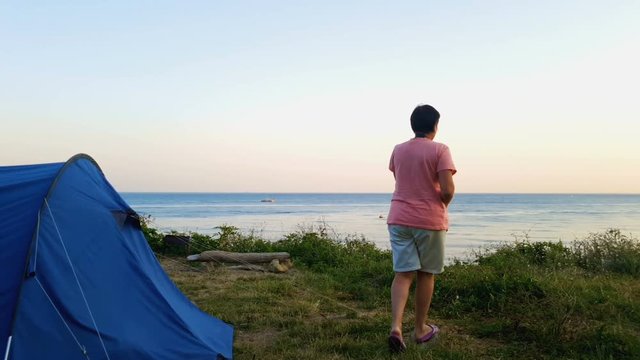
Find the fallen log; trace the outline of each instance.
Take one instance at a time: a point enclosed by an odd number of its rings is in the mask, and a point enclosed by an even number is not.
[[[241,265],[230,267],[231,269],[281,273],[287,272],[293,265],[289,253],[284,252],[262,253],[242,253],[219,251],[206,251],[200,254],[191,255],[186,258],[190,261],[214,261],[220,263],[232,263]],[[262,266],[256,264],[264,264]]]
[[[247,264],[249,265],[242,265],[230,266],[229,269],[238,270],[256,271],[261,272],[265,272],[268,270],[264,267],[259,265],[251,264]]]
[[[249,264],[258,263],[269,263],[273,260],[283,261],[291,259],[289,253],[283,252],[259,253],[241,253],[221,251],[206,251],[200,254],[192,255],[187,257],[187,260],[192,261],[213,261],[225,263],[238,263],[242,264],[251,263]]]
[[[273,259],[270,263],[263,266],[254,264],[247,264],[232,266],[229,267],[229,269],[238,270],[244,270],[264,272],[282,273],[286,273],[293,265],[290,259],[284,260],[281,263],[278,259]]]

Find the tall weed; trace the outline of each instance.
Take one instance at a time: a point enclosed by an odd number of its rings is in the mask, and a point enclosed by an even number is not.
[[[610,272],[631,275],[635,277],[640,277],[640,242],[633,237],[622,234],[620,230],[616,229],[610,229],[602,233],[591,233],[586,239],[574,242],[572,249],[576,265],[586,270],[593,272]]]

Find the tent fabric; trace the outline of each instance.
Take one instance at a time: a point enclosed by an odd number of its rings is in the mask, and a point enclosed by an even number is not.
[[[37,221],[39,210],[50,186],[63,164],[53,164],[0,167],[0,356],[4,356],[6,343],[9,334],[23,273],[25,269],[27,254]]]
[[[19,360],[28,359],[207,359],[232,358],[233,327],[201,311],[182,294],[165,273],[149,247],[137,223],[126,220],[135,213],[109,184],[99,168],[87,155],[73,157],[64,167],[59,164],[31,168],[33,174],[38,173],[42,183],[50,183],[46,201],[41,190],[47,186],[40,185],[32,196],[15,197],[12,191],[4,191],[3,183],[12,183],[9,168],[0,168],[0,227],[6,222],[4,211],[18,208],[9,206],[10,202],[28,203],[37,210],[28,212],[29,216],[15,216],[13,229],[23,229],[22,234],[4,232],[0,238],[2,248],[16,248],[10,262],[0,261],[0,267],[17,267],[10,272],[18,275],[18,286],[3,287],[2,302],[15,305],[8,315],[3,309],[0,327],[4,339],[12,335],[9,359]],[[14,187],[22,189],[18,180],[13,180]],[[20,295],[16,303],[16,291]],[[7,345],[2,341],[0,349]]]

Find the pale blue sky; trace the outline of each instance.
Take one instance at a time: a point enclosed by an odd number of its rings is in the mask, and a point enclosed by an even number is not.
[[[314,2],[292,1],[66,1],[0,2],[0,163],[4,165],[63,161],[79,151],[94,156],[119,191],[142,191],[391,192],[394,180],[386,168],[392,146],[411,137],[408,116],[417,103],[431,103],[443,114],[437,140],[448,143],[460,172],[456,177],[459,192],[640,192],[640,113],[638,102],[640,75],[640,1],[404,1]]]

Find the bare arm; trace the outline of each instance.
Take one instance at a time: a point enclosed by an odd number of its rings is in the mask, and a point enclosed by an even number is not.
[[[441,194],[440,195],[442,201],[447,207],[452,200],[455,192],[455,187],[453,179],[453,174],[451,170],[443,170],[438,172],[439,182],[441,190]]]

